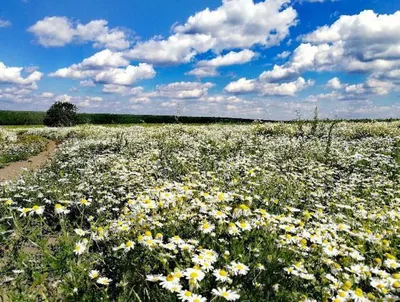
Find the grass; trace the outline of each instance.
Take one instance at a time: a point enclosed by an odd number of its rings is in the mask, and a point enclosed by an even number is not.
[[[190,290],[191,298],[184,301],[208,301],[218,302],[225,301],[220,294],[226,287],[228,294],[240,301],[336,301],[345,297],[349,301],[382,301],[399,299],[400,277],[400,227],[399,122],[383,123],[315,123],[287,124],[260,123],[249,125],[166,125],[154,127],[111,127],[89,126],[65,128],[37,128],[29,130],[30,134],[61,141],[59,147],[51,161],[40,171],[25,174],[20,181],[2,185],[0,192],[0,250],[4,264],[0,269],[0,291],[12,301],[182,301],[182,295]]]

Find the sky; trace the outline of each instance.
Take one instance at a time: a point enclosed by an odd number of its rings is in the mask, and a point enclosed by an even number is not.
[[[65,1],[43,0],[8,0],[0,2],[0,110],[23,110],[46,111],[55,101],[68,101],[77,105],[79,112],[98,112],[144,114],[237,117],[280,120],[312,117],[317,106],[320,118],[400,118],[400,0],[229,0],[146,0],[71,0]]]

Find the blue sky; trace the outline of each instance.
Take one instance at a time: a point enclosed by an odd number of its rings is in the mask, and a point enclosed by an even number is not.
[[[323,118],[377,118],[400,117],[400,2],[396,0],[292,0],[267,0],[263,1],[241,0],[142,1],[120,0],[71,0],[62,2],[47,0],[12,0],[0,2],[0,109],[21,110],[47,110],[52,103],[59,100],[76,103],[80,112],[103,112],[145,114],[171,114],[205,116],[225,116],[270,119],[294,119],[299,112],[305,118],[311,117],[316,106]]]

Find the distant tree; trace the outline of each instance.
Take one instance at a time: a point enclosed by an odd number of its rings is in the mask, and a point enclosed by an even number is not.
[[[76,121],[76,115],[77,109],[76,105],[72,104],[68,102],[58,101],[51,106],[47,112],[43,122],[46,126],[55,127],[60,127],[71,126],[75,125]]]

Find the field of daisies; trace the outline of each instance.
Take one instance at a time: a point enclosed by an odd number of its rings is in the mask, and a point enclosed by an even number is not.
[[[26,134],[25,132],[19,133],[16,131],[7,131],[1,128],[0,129],[0,168],[6,166],[12,162],[28,159],[29,157],[37,154],[46,149],[47,141],[44,137],[40,136]]]
[[[114,127],[86,126],[71,128],[34,128],[25,130],[25,134],[59,142],[58,149],[43,168],[34,172],[26,172],[18,179],[0,183],[0,300],[11,301],[186,301],[193,302],[216,301],[398,301],[400,292],[400,122],[360,123],[314,123],[188,126],[184,125]]]

